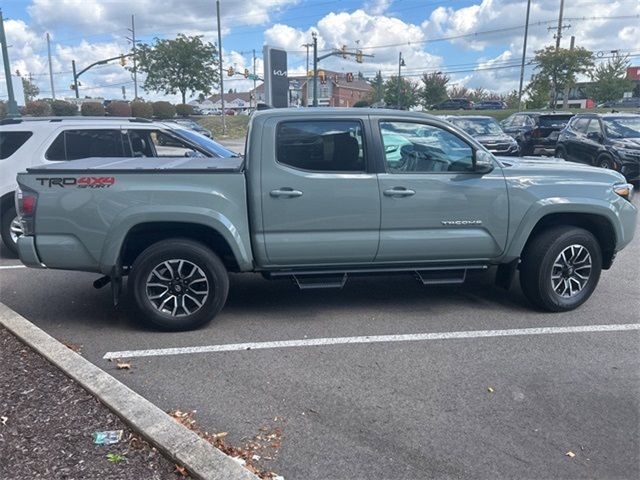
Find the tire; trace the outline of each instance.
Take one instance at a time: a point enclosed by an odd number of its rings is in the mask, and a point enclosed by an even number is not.
[[[227,270],[217,255],[200,243],[186,239],[167,239],[154,244],[142,252],[136,259],[132,267],[129,282],[134,300],[144,319],[150,326],[167,331],[182,331],[195,329],[209,323],[224,306],[228,294],[229,282]]]
[[[588,230],[570,226],[559,226],[545,230],[529,241],[522,255],[520,267],[520,283],[524,294],[533,305],[540,309],[553,312],[560,312],[572,310],[584,303],[592,294],[598,283],[602,266],[602,253],[597,240]],[[569,277],[568,283],[564,276]],[[590,267],[585,266],[590,262]],[[585,281],[582,277],[588,277]]]
[[[606,169],[615,170],[615,167],[613,161],[610,157],[606,155],[602,155],[596,159],[596,164],[595,166]]]
[[[562,147],[557,147],[555,153],[555,157],[564,159],[565,160],[567,159],[566,152],[566,150]]]
[[[18,217],[14,205],[10,205],[8,208],[2,211],[2,215],[0,227],[0,232],[2,240],[5,245],[13,254],[18,255],[17,242],[17,238],[22,234],[22,228],[17,221]]]

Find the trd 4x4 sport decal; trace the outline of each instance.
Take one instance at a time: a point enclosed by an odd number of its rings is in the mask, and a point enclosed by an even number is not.
[[[67,188],[65,187],[88,188],[108,188],[116,183],[115,177],[110,176],[108,177],[81,177],[77,178],[73,177],[37,177],[35,181],[39,181],[42,186]]]

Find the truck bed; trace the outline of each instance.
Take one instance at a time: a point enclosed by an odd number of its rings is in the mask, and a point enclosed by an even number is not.
[[[104,158],[88,158],[33,167],[26,170],[30,173],[43,173],[47,174],[93,172],[137,173],[170,171],[172,173],[205,171],[209,173],[223,172],[228,173],[236,173],[242,171],[243,157],[222,158],[210,157],[147,157],[125,158],[120,157]]]

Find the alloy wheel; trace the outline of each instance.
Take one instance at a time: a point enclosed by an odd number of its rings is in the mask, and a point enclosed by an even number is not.
[[[573,297],[581,292],[587,284],[591,276],[592,264],[591,256],[587,248],[582,245],[574,244],[563,249],[556,259],[553,265],[551,275],[551,284],[554,292],[561,297],[565,298],[569,298]]]
[[[160,312],[176,317],[191,315],[200,310],[210,295],[210,288],[208,279],[203,270],[193,262],[183,259],[173,259],[164,261],[155,267],[148,276],[145,287],[146,295],[151,304]]]
[[[23,230],[22,225],[19,219],[20,218],[16,216],[12,221],[10,225],[10,236],[11,240],[15,243],[17,243],[19,237],[23,235]]]

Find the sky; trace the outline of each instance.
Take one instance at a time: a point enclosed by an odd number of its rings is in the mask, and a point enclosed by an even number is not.
[[[453,84],[502,92],[518,89],[527,0],[221,0],[223,67],[252,68],[252,50],[256,51],[258,73],[262,73],[262,48],[264,44],[288,50],[288,74],[303,74],[306,68],[306,49],[302,45],[312,41],[311,32],[317,32],[320,54],[345,45],[373,56],[360,65],[350,58],[331,57],[320,62],[319,68],[372,76],[380,69],[385,77],[397,74],[399,52],[406,62],[402,74],[418,83],[421,73],[439,71],[448,74]],[[204,36],[205,40],[217,43],[215,0],[3,0],[0,4],[4,16],[11,69],[25,75],[31,74],[43,97],[51,97],[47,55],[46,32],[50,34],[56,98],[71,97],[71,61],[75,60],[79,70],[96,61],[130,51],[131,15],[135,15],[137,41],[150,44],[156,38],[173,38],[179,33]],[[603,62],[613,49],[628,55],[632,65],[640,65],[640,0],[570,0],[565,2],[562,45],[568,48],[571,36],[575,36],[576,45],[592,50]],[[128,99],[133,97],[132,75],[117,62],[109,65],[95,67],[81,77],[81,96],[121,98],[123,85]],[[555,42],[560,0],[532,0],[526,63],[530,63],[535,51]],[[253,82],[225,75],[223,88],[245,91],[253,87]],[[167,99],[162,93],[144,91],[141,87],[138,95],[150,100]],[[534,67],[527,65],[525,80],[531,76]],[[178,95],[167,98],[177,102]],[[138,77],[141,86],[145,77]]]

